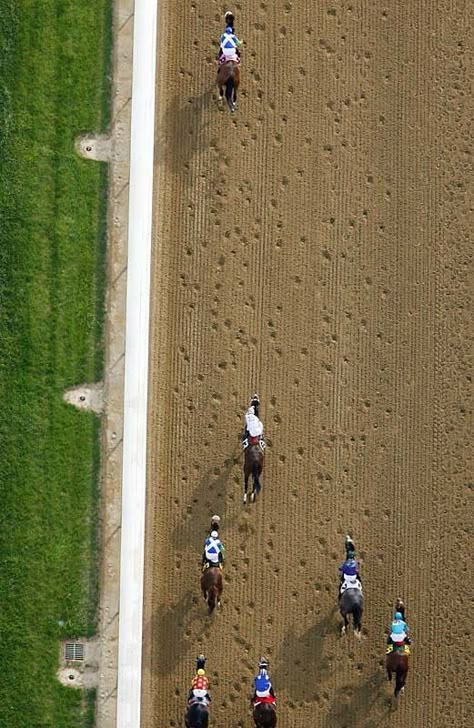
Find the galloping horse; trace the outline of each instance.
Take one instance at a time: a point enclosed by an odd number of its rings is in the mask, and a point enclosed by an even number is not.
[[[264,452],[259,440],[255,443],[251,442],[254,438],[250,438],[250,441],[244,452],[244,503],[248,502],[247,501],[248,481],[251,474],[253,478],[253,485],[250,497],[251,502],[253,503],[261,488],[259,477],[263,471]]]
[[[404,690],[405,682],[409,667],[409,663],[408,656],[405,652],[406,646],[402,645],[401,647],[395,647],[391,653],[387,655],[386,663],[386,667],[388,679],[390,682],[392,679],[392,674],[395,673],[395,681],[394,698],[398,698],[400,692]]]
[[[207,706],[198,703],[190,706],[187,711],[185,718],[185,724],[186,728],[208,728],[209,714]]]
[[[270,703],[258,703],[253,709],[253,718],[256,728],[274,728],[277,723],[277,719],[275,705]]]
[[[236,111],[237,93],[240,83],[240,71],[239,64],[235,61],[227,61],[219,66],[216,81],[219,89],[219,93],[221,100],[224,96],[224,86],[225,88],[225,97],[231,114]]]
[[[201,589],[203,597],[207,604],[209,615],[212,614],[216,606],[220,606],[220,600],[223,590],[223,580],[221,568],[216,567],[208,567],[201,576]]]
[[[361,621],[363,610],[363,598],[362,591],[358,588],[349,588],[342,592],[339,597],[339,608],[341,615],[344,619],[344,623],[341,630],[344,635],[349,624],[347,614],[353,614],[353,628],[356,638],[361,639]]]
[[[406,678],[409,668],[408,654],[405,645],[398,647],[394,647],[393,651],[387,655],[386,662],[386,667],[388,679],[391,682],[393,673],[395,673],[395,681],[394,698],[398,698],[400,692],[404,690]],[[402,618],[405,619],[405,606],[403,601],[398,597],[395,603],[395,611],[399,611],[402,615]]]

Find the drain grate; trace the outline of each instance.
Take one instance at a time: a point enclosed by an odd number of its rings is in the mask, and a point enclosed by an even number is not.
[[[79,642],[65,642],[64,656],[66,661],[84,661],[84,644]]]

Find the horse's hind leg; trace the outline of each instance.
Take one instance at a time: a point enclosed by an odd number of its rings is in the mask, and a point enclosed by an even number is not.
[[[344,635],[346,634],[347,629],[349,625],[349,622],[346,614],[343,614],[341,611],[341,616],[342,616],[344,621],[342,626],[341,629],[341,634]]]
[[[243,499],[244,505],[247,501],[247,499],[248,483],[249,475],[246,474],[244,478],[244,494]]]

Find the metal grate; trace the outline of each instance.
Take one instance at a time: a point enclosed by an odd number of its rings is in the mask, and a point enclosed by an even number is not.
[[[64,653],[66,661],[80,661],[84,660],[84,644],[79,642],[65,642],[65,648]]]

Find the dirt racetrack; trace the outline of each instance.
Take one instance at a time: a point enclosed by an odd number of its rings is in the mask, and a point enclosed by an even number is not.
[[[474,726],[473,595],[471,572],[474,506],[472,431],[472,198],[472,4],[456,1],[255,0],[234,5],[237,34],[245,40],[238,112],[233,117],[216,102],[213,40],[220,36],[224,6],[219,2],[160,0],[160,13],[149,444],[149,498],[147,530],[143,684],[143,727],[181,726],[196,655],[204,651],[212,687],[211,727],[252,726],[247,700],[259,655],[266,655],[278,700],[278,726],[290,728],[441,728]],[[362,563],[365,603],[363,642],[339,635],[336,610],[337,570],[346,530],[354,536]],[[244,409],[253,390],[259,391],[268,446],[260,501],[246,508],[242,504],[240,436]],[[396,595],[404,597],[414,642],[407,688],[396,710],[390,711],[390,689],[383,676],[384,633]],[[220,514],[227,559],[222,611],[209,621],[199,594],[199,559],[211,514]]]

